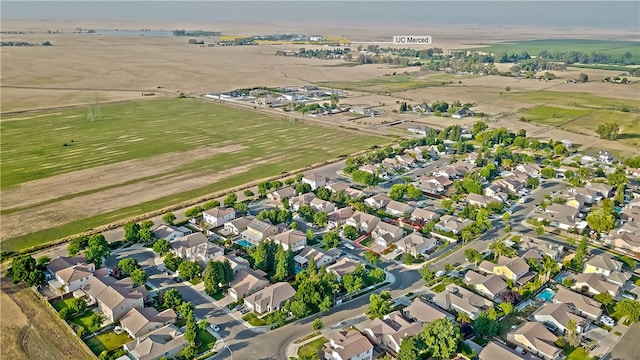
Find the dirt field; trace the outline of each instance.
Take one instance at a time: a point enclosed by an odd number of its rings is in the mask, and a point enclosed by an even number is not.
[[[22,360],[79,360],[94,359],[93,355],[85,345],[64,326],[62,322],[38,295],[31,289],[21,284],[16,285],[9,279],[2,276],[0,298],[1,344],[2,350],[0,355],[3,359]]]

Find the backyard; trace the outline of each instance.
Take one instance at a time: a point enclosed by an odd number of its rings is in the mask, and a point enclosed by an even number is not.
[[[328,341],[325,337],[321,337],[317,339],[306,344],[302,346],[298,349],[298,358],[310,358],[318,354],[320,348]]]
[[[85,341],[88,346],[94,354],[99,355],[104,351],[109,351],[117,349],[128,342],[132,340],[126,332],[120,333],[122,334],[117,334],[111,330],[86,339]]]

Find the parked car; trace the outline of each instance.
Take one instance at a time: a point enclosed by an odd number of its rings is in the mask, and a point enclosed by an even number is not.
[[[211,329],[212,329],[216,332],[219,332],[220,331],[220,327],[217,324],[213,323],[210,325]]]
[[[440,277],[445,275],[447,273],[443,270],[440,270],[435,273],[436,277]]]
[[[344,246],[348,249],[353,250],[355,250],[355,247],[352,245],[348,243],[347,242]]]

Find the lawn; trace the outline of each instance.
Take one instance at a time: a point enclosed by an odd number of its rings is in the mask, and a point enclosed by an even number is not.
[[[441,283],[437,285],[433,287],[432,286],[432,290],[437,293],[439,293],[445,290],[446,286],[444,283]]]
[[[485,52],[500,53],[514,53],[519,54],[525,51],[532,55],[537,55],[545,50],[551,53],[577,51],[589,54],[593,52],[605,53],[609,54],[612,58],[621,59],[626,52],[632,53],[631,61],[640,62],[640,47],[638,42],[634,41],[618,41],[600,40],[578,39],[542,39],[538,40],[519,41],[507,43],[498,43],[487,46],[474,49]]]
[[[514,316],[508,316],[498,323],[500,330],[499,334],[504,338],[506,338],[506,334],[510,331],[511,331],[511,327],[514,325],[518,325],[522,323],[523,322],[516,317]]]
[[[567,356],[566,360],[587,360],[591,359],[588,352],[584,349],[580,348],[577,348]]]
[[[216,342],[216,338],[210,333],[206,330],[202,331],[198,331],[196,342],[200,344],[197,349],[197,354],[203,354],[211,350]]]
[[[293,125],[276,117],[250,111],[192,99],[159,99],[100,106],[102,118],[91,123],[86,120],[87,109],[72,109],[51,113],[5,116],[0,123],[0,146],[5,150],[0,169],[2,190],[12,190],[22,183],[100,166],[138,159],[146,159],[163,155],[176,155],[191,151],[204,152],[199,158],[182,157],[179,163],[166,169],[159,169],[152,175],[126,179],[119,183],[105,183],[81,192],[74,192],[18,207],[5,206],[0,213],[5,214],[31,211],[39,207],[114,190],[123,186],[131,186],[155,179],[169,178],[184,179],[191,177],[222,176],[214,181],[172,194],[159,192],[135,205],[128,205],[98,214],[88,215],[84,218],[70,218],[56,226],[3,240],[3,251],[18,251],[106,224],[114,221],[152,211],[187,200],[237,186],[255,180],[272,176],[389,142],[385,138],[337,128],[332,129],[300,122]]]
[[[69,321],[80,326],[84,326],[88,331],[93,332],[91,331],[95,331],[100,327],[92,327],[90,320],[91,316],[95,313],[94,312],[90,310],[86,310],[82,315],[74,317]]]
[[[56,301],[52,303],[52,306],[59,312],[64,308],[70,308],[71,302],[72,302],[74,298],[72,297],[69,298],[64,300],[62,300]]]
[[[266,321],[263,320],[258,318],[254,313],[250,312],[249,312],[242,317],[242,319],[246,321],[253,326],[262,326],[267,325]]]
[[[319,338],[302,346],[298,350],[298,358],[308,357],[312,357],[319,353],[319,349],[328,341],[324,336]]]
[[[120,347],[126,343],[132,340],[129,336],[128,333],[124,332],[119,335],[112,331],[106,332],[87,339],[86,340],[88,347],[92,350],[94,354],[99,355],[101,352],[106,350],[109,351],[116,349]]]
[[[361,245],[368,248],[373,242],[373,238],[369,237],[360,242],[360,246]]]

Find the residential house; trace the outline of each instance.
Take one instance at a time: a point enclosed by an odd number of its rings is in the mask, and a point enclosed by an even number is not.
[[[295,189],[291,186],[288,186],[284,187],[267,194],[267,199],[268,197],[271,201],[272,200],[280,202],[285,199],[290,199],[295,196]]]
[[[202,212],[204,222],[212,226],[216,227],[224,225],[225,223],[235,219],[236,213],[234,208],[216,207]]]
[[[330,341],[325,344],[324,358],[327,360],[371,360],[373,357],[373,346],[368,339],[356,330],[339,330],[332,333]]]
[[[377,318],[373,320],[369,326],[365,328],[365,332],[371,341],[383,348],[388,349],[395,353],[396,353],[400,350],[400,346],[404,338],[413,336],[421,332],[422,326],[416,322],[412,323],[406,320],[399,311],[395,311],[386,315],[381,319]]]
[[[473,286],[476,291],[494,301],[497,301],[502,293],[508,289],[506,282],[503,279],[496,275],[486,276],[471,270],[465,274],[465,283]]]
[[[405,168],[410,169],[416,166],[417,162],[416,159],[408,154],[403,154],[405,155],[396,155],[396,158],[400,164],[402,164]]]
[[[640,253],[640,236],[633,233],[625,232],[621,232],[619,233],[613,232],[613,235],[610,236],[604,241],[608,244],[614,247],[634,252],[635,253]]]
[[[415,184],[416,188],[427,193],[434,194],[438,195],[444,193],[449,186],[453,184],[453,181],[450,180],[448,176],[437,175],[432,177],[420,177]]]
[[[457,110],[451,115],[452,118],[459,119],[466,117],[470,117],[475,115],[476,114],[472,111],[464,108]]]
[[[241,234],[242,232],[246,230],[248,225],[256,218],[252,216],[244,216],[246,217],[239,218],[231,221],[224,224],[224,229],[227,233],[232,234],[236,236]]]
[[[306,246],[296,256],[295,254],[294,260],[297,266],[301,268],[306,268],[309,262],[313,259],[318,269],[319,268],[332,264],[340,257],[340,251],[337,249],[323,250],[323,249],[310,246]]]
[[[602,312],[601,304],[590,298],[560,286],[557,291],[552,300],[555,303],[565,303],[571,306],[572,310],[579,315],[586,317],[593,320],[598,319]]]
[[[525,276],[529,271],[529,265],[523,259],[518,257],[514,258],[509,258],[505,256],[500,256],[497,264],[495,264],[485,260],[479,265],[479,269],[485,272],[494,274],[513,281],[516,282]]]
[[[415,222],[417,223],[424,224],[429,222],[435,219],[439,216],[435,212],[422,208],[416,208],[411,212],[411,216],[410,219]]]
[[[182,237],[191,233],[190,229],[183,227],[176,227],[164,224],[161,224],[153,230],[154,235],[156,239],[166,239],[167,241],[171,241],[177,238]]]
[[[275,243],[281,245],[285,250],[291,250],[292,252],[296,252],[302,250],[307,244],[307,239],[305,234],[298,230],[291,229],[270,237]]]
[[[365,193],[359,190],[352,188],[347,185],[343,183],[330,183],[324,187],[330,190],[334,193],[339,193],[341,192],[345,194],[350,196],[352,198],[356,198],[365,197],[366,195]]]
[[[154,360],[164,358],[170,358],[174,357],[182,351],[190,343],[184,338],[184,334],[173,325],[167,325],[125,344],[124,348],[133,359],[138,360]]]
[[[335,210],[332,212],[328,213],[328,217],[327,228],[328,229],[338,228],[339,226],[344,225],[347,220],[348,219],[353,216],[354,212],[350,205],[341,209]]]
[[[400,201],[390,200],[386,206],[385,211],[388,215],[399,217],[407,217],[411,214],[414,209],[415,208],[405,203],[399,202]]]
[[[534,178],[538,178],[540,177],[541,169],[537,164],[520,164],[516,166],[516,170],[520,171],[527,174],[530,177]]]
[[[87,264],[78,264],[59,270],[54,273],[55,279],[50,281],[49,283],[52,288],[65,294],[67,293],[76,291],[89,282],[90,280],[94,278],[95,266],[94,264],[91,263]],[[54,269],[54,266],[50,267]]]
[[[436,320],[446,318],[450,320],[455,320],[454,316],[442,310],[420,297],[416,297],[409,306],[402,310],[405,318],[418,323],[423,326]]]
[[[240,256],[235,253],[230,253],[225,255],[219,255],[214,258],[213,257],[213,261],[217,261],[222,262],[228,261],[233,271],[234,275],[240,271],[249,268],[250,264],[248,260]]]
[[[371,234],[372,237],[378,245],[386,247],[390,246],[393,243],[401,239],[404,234],[403,229],[397,226],[384,222],[378,222],[375,228]]]
[[[202,233],[199,232],[187,235],[183,237],[175,239],[170,242],[171,246],[171,252],[184,259],[198,262],[205,265],[210,260],[224,253],[224,250],[210,242],[208,240]]]
[[[416,125],[408,128],[407,131],[412,132],[412,133],[425,136],[435,130],[427,126],[421,125]],[[415,108],[414,106],[414,110],[415,112]]]
[[[323,212],[328,214],[329,213],[334,211],[336,207],[334,203],[320,199],[321,198],[313,198],[315,199],[311,200],[309,204],[314,211],[315,212]]]
[[[516,179],[514,178],[509,178],[507,177],[502,179],[494,181],[494,184],[500,187],[503,191],[508,192],[514,194],[518,192],[526,186],[526,183],[524,184]]]
[[[557,329],[561,334],[565,334],[567,331],[567,325],[571,319],[576,322],[577,328],[576,332],[580,333],[585,332],[589,324],[588,320],[573,313],[573,311],[569,305],[564,303],[546,303],[532,315],[537,322],[545,323],[551,327]]]
[[[316,199],[317,199],[316,195],[313,193],[306,193],[295,196],[289,199],[289,202],[291,210],[295,212],[299,211],[300,207],[308,205],[309,206],[311,206],[311,202]]]
[[[473,221],[457,217],[454,217],[450,215],[445,215],[440,218],[439,222],[435,225],[435,229],[442,231],[449,232],[453,232],[451,233],[457,234],[461,233],[464,228],[473,224]]]
[[[553,243],[536,238],[528,236],[523,236],[519,244],[519,248],[521,256],[526,258],[530,256],[521,255],[524,253],[530,253],[528,252],[533,251],[538,255],[533,258],[542,259],[544,254],[559,262],[565,252],[564,246]]]
[[[368,233],[372,232],[380,220],[379,218],[373,215],[369,214],[359,211],[355,211],[352,216],[345,221],[345,225],[349,225],[354,226],[357,230],[363,232]]]
[[[484,195],[489,197],[498,201],[505,202],[509,199],[509,197],[508,193],[504,191],[502,187],[498,184],[494,183],[483,189]]]
[[[264,277],[266,274],[259,270],[243,269],[236,274],[233,280],[229,285],[228,294],[236,301],[244,298],[267,287],[270,282]]]
[[[122,327],[131,337],[135,339],[145,335],[153,331],[170,324],[174,324],[177,320],[177,314],[173,309],[169,309],[159,312],[154,307],[148,307],[144,308],[132,308],[119,320]]]
[[[380,173],[380,167],[381,166],[377,165],[366,164],[361,166],[357,169],[359,170],[370,173],[371,174],[376,175]]]
[[[446,310],[453,310],[467,314],[472,321],[479,316],[481,311],[486,311],[494,305],[491,301],[483,297],[455,284],[448,284],[445,288],[445,290],[435,295],[433,301],[436,305]]]
[[[567,190],[570,194],[573,194],[580,197],[576,200],[582,200],[586,204],[595,204],[602,200],[602,197],[598,191],[594,189],[585,187],[574,187]],[[570,206],[572,205],[566,204]]]
[[[512,343],[546,360],[554,360],[559,358],[563,351],[554,344],[558,339],[555,335],[545,328],[543,324],[536,322],[531,322],[527,321],[521,326],[515,330],[507,334],[507,340]]]
[[[602,293],[609,293],[614,298],[617,296],[620,290],[620,286],[606,281],[603,275],[596,273],[584,273],[578,274],[574,277],[575,283],[570,287],[576,291],[584,294],[588,294],[592,296]]]
[[[326,271],[334,273],[336,276],[338,281],[341,281],[342,277],[347,274],[353,273],[356,269],[359,264],[362,265],[358,261],[351,259],[347,257],[343,257],[333,264],[326,267]]]
[[[395,242],[396,248],[405,253],[413,255],[414,257],[419,255],[424,254],[435,248],[437,244],[436,240],[432,238],[426,238],[416,232],[414,232]]]
[[[380,167],[384,169],[388,172],[392,172],[396,170],[398,170],[402,168],[402,166],[398,160],[394,158],[386,158],[381,162]]]
[[[478,355],[478,359],[481,360],[527,360],[527,358],[516,352],[512,349],[498,342],[494,341],[489,341]]]
[[[387,206],[392,200],[388,195],[380,193],[368,198],[364,200],[365,205],[366,205],[376,210],[382,209],[383,208]]]
[[[278,233],[278,228],[267,221],[269,220],[263,221],[257,219],[253,219],[247,226],[246,230],[241,233],[242,238],[248,241],[257,246],[263,240]]]
[[[280,309],[287,300],[291,299],[295,296],[296,292],[290,284],[286,282],[278,282],[267,287],[249,296],[244,298],[244,305],[250,310],[260,314]]]
[[[106,317],[110,321],[114,322],[119,320],[128,312],[133,308],[144,308],[144,303],[148,296],[148,292],[143,285],[135,287],[130,278],[118,280],[110,276],[96,276],[82,287],[83,292],[93,301],[97,302],[98,308]]]
[[[585,263],[583,272],[587,274],[592,273],[601,274],[605,276],[609,276],[612,272],[617,271],[621,271],[623,263],[619,261],[615,260],[608,256],[603,254],[599,254],[601,255],[596,255],[591,258]]]
[[[490,197],[479,194],[471,193],[466,195],[466,201],[468,205],[483,207],[487,207],[488,203],[495,202],[496,200]]]
[[[599,150],[598,153],[598,162],[604,163],[605,164],[610,165],[617,162],[618,160],[616,156],[612,155],[609,151],[603,150]]]
[[[76,265],[85,265],[86,261],[86,257],[83,255],[72,257],[59,257],[55,259],[50,261],[46,266],[47,271],[48,271],[52,274],[54,274],[61,270],[72,267]]]
[[[302,183],[304,184],[308,184],[310,185],[312,190],[314,191],[321,187],[327,186],[326,185],[330,179],[324,176],[315,174],[307,174],[302,177]]]

